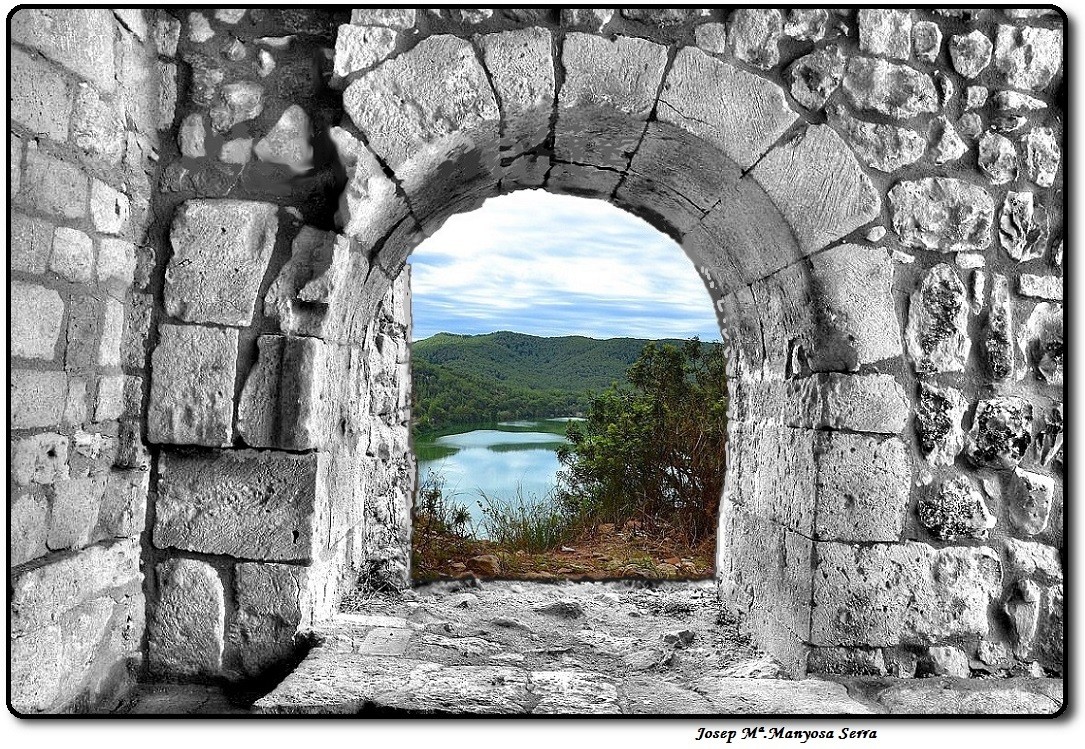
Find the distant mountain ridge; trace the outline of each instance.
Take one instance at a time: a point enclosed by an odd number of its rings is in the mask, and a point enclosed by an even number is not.
[[[414,415],[416,428],[425,431],[437,431],[453,426],[521,418],[576,415],[587,409],[590,392],[599,392],[614,382],[624,382],[627,369],[637,360],[649,339],[617,338],[599,340],[580,336],[543,337],[507,331],[479,335],[463,335],[440,333],[412,344],[412,372],[414,379]],[[682,344],[680,339],[659,339],[660,343]]]

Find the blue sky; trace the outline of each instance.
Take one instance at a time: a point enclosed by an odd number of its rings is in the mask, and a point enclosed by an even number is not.
[[[691,261],[673,241],[638,218],[603,201],[526,190],[490,199],[478,211],[452,216],[436,234],[417,247],[411,255],[414,327],[416,341],[439,332],[474,334],[508,330],[545,336],[582,335],[597,338],[624,337],[652,338],[701,336],[702,340],[717,340],[719,333],[710,299]]]

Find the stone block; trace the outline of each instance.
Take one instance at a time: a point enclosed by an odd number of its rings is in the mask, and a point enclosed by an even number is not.
[[[1010,481],[1010,490],[1007,497],[1009,513],[1016,527],[1025,535],[1033,536],[1047,529],[1049,522],[1056,485],[1054,478],[1018,468],[1013,471],[1013,477]]]
[[[918,161],[927,150],[927,138],[915,130],[883,123],[869,123],[850,116],[844,106],[832,105],[828,108],[829,123],[844,136],[863,164],[883,172],[890,173],[901,169]]]
[[[69,373],[81,377],[84,381],[91,377],[96,365],[101,339],[101,330],[104,308],[97,295],[81,294],[71,296],[68,305],[68,321],[66,333],[66,344],[64,348],[64,366]]]
[[[953,178],[933,177],[920,180],[900,182],[889,191],[893,228],[905,246],[945,252],[961,252],[982,251],[991,244],[994,213],[994,203],[989,193],[980,186]]]
[[[30,492],[21,492],[14,497],[9,509],[9,563],[13,568],[40,557],[47,552],[45,541],[48,528],[48,504],[44,497],[39,494]]]
[[[589,166],[562,162],[553,162],[546,181],[546,189],[551,192],[594,198],[603,199],[614,193],[621,178],[621,172]]]
[[[339,208],[336,214],[336,223],[341,229],[342,234],[366,248],[375,247],[398,224],[407,217],[408,211],[407,205],[402,196],[398,194],[396,184],[386,175],[377,159],[367,146],[341,128],[335,127],[329,133],[347,174],[348,183],[340,199]]]
[[[183,204],[174,217],[170,234],[173,255],[167,267],[165,285],[165,305],[168,313],[185,321],[218,323],[225,325],[244,326],[251,323],[258,291],[274,248],[278,227],[277,208],[274,204],[236,200],[192,200]]]
[[[155,566],[159,598],[154,603],[148,627],[148,658],[151,671],[161,676],[188,677],[215,677],[221,673],[225,631],[225,608],[223,587],[217,571],[207,563],[191,559],[173,559]]]
[[[910,56],[913,26],[911,15],[908,10],[874,9],[863,9],[858,12],[859,38],[860,51],[899,60],[908,60]]]
[[[102,308],[101,338],[98,349],[97,364],[107,367],[115,367],[120,365],[120,353],[124,328],[124,304],[116,299],[107,298]]]
[[[410,51],[391,60],[353,82],[344,93],[344,109],[366,136],[367,141],[405,183],[414,172],[433,173],[454,154],[495,148],[499,117],[497,104],[482,67],[470,43],[449,35],[437,35],[425,39]],[[408,108],[401,105],[405,99],[416,105]],[[447,81],[457,81],[456,86],[449,86]]]
[[[106,480],[104,476],[99,475],[85,478],[60,481],[54,484],[50,523],[46,541],[48,547],[52,550],[77,549],[87,545],[92,539],[93,530],[96,525],[105,489]]]
[[[91,187],[90,200],[90,211],[94,226],[97,231],[106,234],[116,235],[122,233],[129,220],[131,211],[129,199],[126,195],[99,180],[93,180]]]
[[[148,417],[148,438],[151,442],[181,444],[229,445],[233,438],[233,401],[238,343],[238,331],[162,324],[160,342],[152,355],[151,384]]]
[[[1010,538],[1006,538],[1003,543],[1007,580],[1033,579],[1043,584],[1054,584],[1063,582],[1063,566],[1059,549],[1041,543]]]
[[[835,247],[811,257],[811,282],[816,294],[813,303],[818,311],[818,323],[810,353],[812,369],[856,369],[862,365],[900,356],[903,350],[893,291],[893,263],[883,248],[846,244]]]
[[[909,354],[917,373],[956,372],[963,371],[971,348],[971,340],[967,329],[970,312],[966,289],[954,267],[942,262],[930,269],[923,278],[918,289],[912,294],[906,333]]]
[[[755,67],[765,70],[775,67],[779,62],[779,42],[783,32],[783,20],[779,10],[770,8],[740,8],[733,11],[728,18],[728,44],[736,58]]]
[[[20,49],[12,48],[9,73],[11,117],[13,121],[24,126],[34,135],[43,135],[59,142],[67,142],[72,108],[72,96],[64,79],[46,62],[28,55]]]
[[[653,108],[666,61],[666,48],[643,39],[620,37],[613,40],[575,32],[568,35],[562,48],[562,64],[566,73],[559,95],[554,155],[559,160],[620,170],[626,167],[644,132],[644,124]]]
[[[54,290],[31,284],[15,281],[10,286],[10,304],[11,314],[9,330],[9,349],[12,356],[30,359],[53,360],[64,314],[65,305],[59,294]]]
[[[1028,133],[1021,138],[1021,142],[1024,153],[1026,174],[1031,181],[1041,187],[1049,187],[1053,185],[1061,163],[1061,151],[1059,140],[1054,129],[1045,127],[1031,128]]]
[[[54,228],[51,224],[36,218],[31,218],[19,213],[11,213],[10,218],[10,270],[42,275],[47,268],[52,246]],[[13,186],[13,194],[17,189]]]
[[[1061,28],[1051,29],[1027,26],[998,25],[994,53],[994,68],[1006,84],[1012,88],[1035,90],[1043,90],[1059,72],[1062,66],[1063,35]]]
[[[137,538],[106,545],[91,546],[76,554],[57,557],[42,565],[35,566],[13,576],[10,596],[11,630],[12,637],[19,637],[31,631],[56,622],[59,614],[99,597],[124,589],[130,591],[141,583],[142,579],[139,566],[140,548]]]
[[[352,25],[340,25],[336,37],[334,63],[334,72],[336,76],[346,79],[352,75],[368,69],[386,59],[395,49],[398,34],[395,30],[385,27]]]
[[[819,540],[858,542],[891,542],[901,539],[908,511],[912,474],[910,453],[906,444],[898,438],[881,439],[842,433],[823,433],[818,436],[815,447],[817,465],[815,531]]]
[[[94,249],[92,239],[84,232],[66,227],[57,227],[54,232],[50,262],[50,269],[66,280],[79,283],[88,283],[94,278]]]
[[[961,475],[942,482],[938,486],[929,488],[919,499],[917,510],[920,522],[939,539],[952,541],[961,538],[986,539],[989,531],[995,525],[996,519],[990,513],[979,490],[967,476]]]
[[[324,376],[326,370],[323,345],[319,340],[307,337],[261,336],[257,340],[259,351],[257,362],[249,374],[238,405],[238,430],[245,442],[252,447],[306,450],[318,447],[324,438],[323,423]]]
[[[114,59],[114,22],[112,14],[108,9],[39,8],[18,10],[10,18],[10,33],[13,40],[37,48],[44,54],[92,83],[100,90],[107,93],[112,92],[116,86]]]
[[[811,629],[811,643],[821,646],[889,646],[901,644],[929,644],[952,638],[985,637],[988,631],[988,608],[1002,586],[1002,565],[997,554],[988,547],[949,547],[938,549],[920,543],[882,544],[855,546],[830,542],[817,543],[817,567],[814,577],[814,604]]]
[[[964,436],[962,424],[967,405],[960,391],[950,387],[941,388],[920,380],[918,397],[915,409],[915,425],[920,449],[932,465],[951,466],[963,448]]]
[[[924,113],[937,112],[939,100],[931,77],[908,66],[890,63],[885,60],[855,56],[848,61],[842,84],[852,105],[859,109],[872,111],[898,119],[909,119]]]
[[[119,419],[124,411],[124,375],[114,375],[101,377],[98,381],[97,394],[94,413],[94,421],[100,423],[106,421]]]
[[[897,435],[903,432],[911,411],[911,405],[901,384],[891,374],[851,375],[829,372],[789,383],[790,395],[798,399],[799,407],[788,403],[783,417],[790,425],[815,429],[825,428],[876,434]]]
[[[351,24],[365,26],[384,26],[399,29],[408,29],[413,27],[416,22],[417,10],[412,8],[395,8],[391,9],[375,8],[352,9]]]
[[[809,655],[807,664],[808,672],[815,674],[827,674],[847,676],[885,676],[888,670],[881,648],[813,648]]]
[[[695,49],[686,47],[680,50],[664,82],[657,106],[657,119],[677,126],[715,146],[740,167],[746,169],[753,165],[797,119],[797,115],[788,107],[781,88],[764,79],[742,70]]]
[[[228,451],[203,455],[165,452],[160,459],[159,495],[156,508],[153,541],[157,548],[177,548],[211,554],[224,554],[243,559],[263,559],[279,561],[304,561],[312,558],[317,540],[315,527],[321,497],[317,480],[317,454],[302,455],[249,451]]]
[[[972,421],[972,426],[966,436],[965,453],[973,465],[1004,470],[1016,468],[1030,446],[1033,416],[1033,408],[1030,402],[1018,396],[1004,396],[982,400],[978,403]]]
[[[124,154],[126,142],[124,115],[115,104],[103,100],[96,89],[86,84],[80,84],[76,92],[73,109],[71,140],[74,145],[92,158],[100,159],[111,165],[119,164]]]
[[[16,369],[11,371],[10,388],[10,424],[13,429],[56,427],[63,417],[66,402],[68,379],[63,371],[45,371]]]
[[[235,582],[237,601],[236,627],[239,639],[242,668],[248,675],[257,675],[289,660],[296,652],[295,636],[309,606],[307,585],[308,568],[297,565],[254,563],[242,563],[235,566]]]
[[[363,253],[352,252],[352,243],[345,237],[304,226],[293,241],[291,257],[283,266],[264,298],[264,313],[278,319],[279,327],[285,332],[322,337],[328,309],[335,299],[335,295],[341,286],[361,281],[369,267]]]
[[[239,124],[256,119],[263,111],[265,103],[265,91],[262,85],[253,81],[237,81],[224,84],[219,90],[218,95],[209,113],[212,126],[215,132],[225,134]]]
[[[24,174],[22,181],[24,201],[38,212],[70,219],[86,217],[89,186],[88,177],[79,167],[48,155],[34,147],[28,147]]]
[[[815,454],[815,433],[810,430],[789,428],[769,423],[746,423],[731,421],[728,425],[728,460],[725,495],[727,500],[743,507],[746,512],[773,522],[808,537],[814,536],[817,494],[816,489],[818,459]]]
[[[839,135],[827,126],[809,126],[804,134],[788,143],[777,146],[762,159],[749,174],[765,190],[793,231],[804,254],[809,254],[824,247],[877,217],[882,205],[879,194]]]
[[[26,486],[32,484],[50,485],[59,480],[66,480],[69,476],[68,456],[69,438],[59,434],[46,433],[13,440],[11,447],[11,477],[16,486]]]
[[[112,470],[105,476],[105,487],[94,533],[96,538],[139,538],[143,531],[146,523],[146,511],[149,483],[149,472],[145,470]]]
[[[515,154],[529,150],[540,144],[548,137],[555,93],[555,78],[552,51],[552,33],[545,28],[533,27],[524,29],[480,36],[478,42],[495,91],[503,122],[502,148]]]
[[[112,238],[101,238],[99,242],[99,248],[97,264],[97,280],[100,285],[109,286],[121,291],[126,291],[133,285],[136,266],[135,246],[130,242],[124,240]]]
[[[312,124],[309,116],[303,108],[297,105],[292,105],[286,108],[266,136],[258,141],[253,149],[253,153],[261,162],[286,165],[295,173],[302,173],[313,168]]]

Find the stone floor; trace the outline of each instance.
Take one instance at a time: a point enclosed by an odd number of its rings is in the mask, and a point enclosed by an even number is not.
[[[713,581],[648,585],[624,582],[547,584],[467,581],[420,586],[401,596],[357,596],[345,601],[342,614],[314,634],[315,645],[300,666],[272,691],[251,703],[251,712],[287,714],[868,714],[1052,714],[1062,705],[1062,681],[1051,679],[922,679],[854,678],[789,680],[737,630],[734,622],[720,616]],[[131,713],[227,714],[245,710],[250,701],[202,687],[147,687]]]

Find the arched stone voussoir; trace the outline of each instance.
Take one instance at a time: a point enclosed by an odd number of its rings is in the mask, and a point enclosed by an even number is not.
[[[622,170],[626,168],[642,137],[646,122],[655,105],[667,58],[665,47],[643,39],[620,36],[612,40],[588,34],[572,33],[565,38],[561,60],[566,74],[559,95],[554,148],[555,160],[579,164],[587,164]]]
[[[419,183],[425,179],[416,175],[431,173],[443,164],[471,150],[492,152],[479,160],[496,163],[500,116],[495,95],[474,48],[469,42],[451,35],[437,35],[424,40],[407,53],[389,60],[352,83],[344,94],[344,108],[372,148],[404,184],[412,179]]]
[[[405,199],[398,191],[395,182],[386,175],[376,157],[368,147],[343,128],[334,127],[329,132],[347,176],[347,184],[341,197],[335,219],[341,232],[362,246],[373,247],[409,214],[409,208]]]
[[[826,125],[813,125],[787,143],[781,144],[763,157],[746,177],[760,185],[770,197],[789,224],[805,256],[823,248],[879,216],[883,204],[879,193],[856,159],[853,153],[836,132]]]
[[[698,49],[687,47],[679,51],[668,73],[660,94],[657,110],[657,119],[681,128],[715,145],[728,157],[744,169],[750,168],[773,145],[799,117],[788,105],[781,87],[765,79],[737,68]]]
[[[502,119],[501,150],[514,155],[530,151],[549,139],[555,94],[555,82],[553,36],[549,29],[537,26],[481,36],[476,39],[495,91]]]

